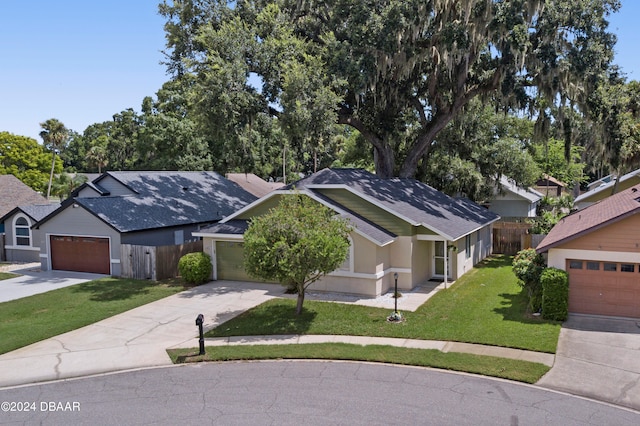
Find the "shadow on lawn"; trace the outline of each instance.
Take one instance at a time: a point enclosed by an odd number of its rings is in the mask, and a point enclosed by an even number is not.
[[[535,323],[546,322],[540,317],[536,317],[527,313],[527,299],[524,291],[516,294],[506,293],[498,294],[503,300],[501,303],[502,307],[494,309],[494,312],[502,315],[504,320],[509,321],[514,321],[524,323]]]
[[[222,337],[240,335],[254,335],[303,334],[307,333],[317,314],[309,309],[303,309],[302,313],[298,316],[295,312],[295,305],[278,302],[271,304],[268,303],[249,310],[209,331],[206,333],[206,337]]]
[[[80,284],[73,287],[74,292],[91,294],[90,300],[101,302],[124,300],[143,294],[148,294],[150,288],[158,285],[158,283],[153,281],[133,280],[125,280],[105,278]]]

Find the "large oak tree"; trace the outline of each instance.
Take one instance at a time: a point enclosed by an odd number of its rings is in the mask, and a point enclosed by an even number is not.
[[[607,31],[607,15],[621,6],[618,0],[404,0],[386,1],[364,0],[252,1],[178,0],[159,5],[166,22],[168,67],[176,79],[192,74],[191,105],[201,124],[222,132],[221,141],[239,141],[260,115],[274,116],[287,132],[289,143],[298,143],[301,151],[312,151],[326,139],[334,122],[354,127],[372,147],[377,174],[384,176],[414,177],[421,162],[431,154],[441,131],[475,98],[490,99],[497,108],[525,109],[544,118],[551,106],[573,109],[585,106],[588,94],[596,87],[611,63],[615,37]]]

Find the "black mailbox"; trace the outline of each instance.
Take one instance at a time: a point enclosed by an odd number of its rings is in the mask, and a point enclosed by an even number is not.
[[[203,332],[203,326],[204,318],[203,314],[199,314],[196,319],[195,322],[199,329],[199,355],[204,355],[205,353],[204,339]]]

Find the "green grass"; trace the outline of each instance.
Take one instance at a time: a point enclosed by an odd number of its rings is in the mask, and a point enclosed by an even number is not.
[[[4,280],[17,277],[19,275],[11,273],[5,272],[0,272],[0,281],[3,280]]]
[[[274,299],[258,306],[224,323],[207,333],[207,337],[214,337],[246,335],[306,334],[356,335],[456,341],[516,348],[551,353],[555,353],[561,323],[541,320],[526,313],[526,300],[511,270],[511,257],[497,256],[485,261],[466,274],[447,290],[440,291],[415,312],[402,312],[406,320],[402,323],[390,323],[385,320],[391,310],[361,306],[323,302],[305,301],[303,312],[300,316],[295,316],[295,300]]]
[[[179,292],[187,288],[176,280],[160,283],[149,281],[112,278],[104,278],[11,301],[0,303],[0,354],[5,353],[38,341],[70,331]]]
[[[324,344],[224,346],[209,347],[205,355],[199,357],[197,349],[180,349],[167,351],[174,363],[212,361],[275,359],[316,359],[355,360],[421,366],[467,372],[530,383],[536,383],[550,368],[538,363],[462,353],[445,353],[435,350],[424,350],[375,345],[364,346],[336,343],[326,343]]]

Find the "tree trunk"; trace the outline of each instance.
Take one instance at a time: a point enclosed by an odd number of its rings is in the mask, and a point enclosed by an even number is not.
[[[298,293],[296,311],[296,315],[300,315],[302,312],[303,305],[305,296],[305,291],[304,286],[299,286],[298,289]]]
[[[55,150],[52,155],[52,164],[50,173],[50,177],[48,186],[47,195],[47,200],[49,199],[52,185],[52,182],[55,164],[55,156],[56,158]]]
[[[376,169],[376,173],[378,177],[385,178],[390,178],[394,176],[394,166],[395,158],[392,148],[387,144],[383,144],[379,147],[374,145],[374,161]]]

